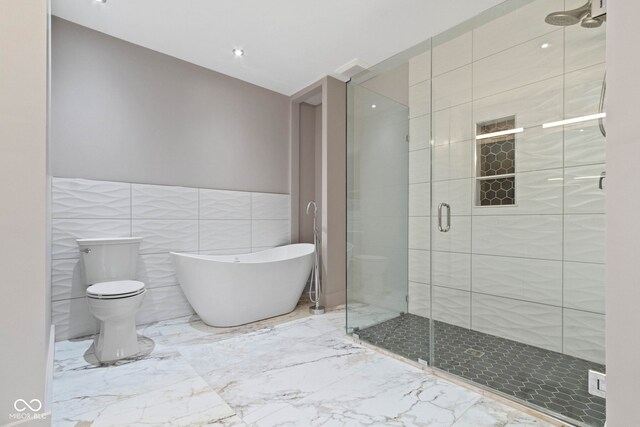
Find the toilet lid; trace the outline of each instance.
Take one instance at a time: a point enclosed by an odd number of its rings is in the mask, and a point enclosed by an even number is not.
[[[87,288],[87,296],[94,298],[121,298],[136,295],[144,291],[144,283],[138,281],[128,280],[124,280],[122,281],[114,281],[97,283],[92,285]]]

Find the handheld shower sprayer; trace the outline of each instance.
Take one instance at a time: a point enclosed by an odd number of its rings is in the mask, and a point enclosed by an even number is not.
[[[319,278],[319,267],[320,263],[319,254],[319,246],[318,231],[316,222],[317,216],[317,205],[314,201],[310,201],[307,206],[306,211],[306,215],[309,215],[312,207],[313,209],[313,236],[315,252],[314,263],[311,275],[311,281],[309,291],[309,298],[314,305],[310,306],[309,310],[311,314],[322,314],[325,312],[325,308],[320,305],[320,300],[321,286]]]

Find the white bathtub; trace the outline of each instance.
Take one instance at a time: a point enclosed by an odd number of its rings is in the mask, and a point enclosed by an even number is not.
[[[300,298],[312,268],[314,257],[314,246],[310,244],[293,244],[250,254],[236,255],[212,256],[171,253],[179,282],[189,302],[201,319],[210,326],[223,327],[236,326],[287,313],[294,310]]]

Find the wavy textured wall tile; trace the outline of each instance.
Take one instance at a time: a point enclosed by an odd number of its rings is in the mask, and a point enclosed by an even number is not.
[[[450,252],[443,252],[433,251],[432,256],[432,276],[433,284],[437,286],[452,288],[469,291],[471,284],[471,255],[467,254]]]
[[[178,282],[170,253],[162,253],[160,254],[151,254],[139,255],[137,269],[137,280],[142,281],[147,288],[151,288],[169,286],[178,284]]]
[[[606,139],[600,132],[597,121],[564,126],[564,158],[565,166],[572,166],[604,163],[606,159]]]
[[[410,184],[408,191],[408,212],[409,216],[429,216],[430,190],[430,185],[427,183],[420,183],[418,184]],[[385,210],[389,210],[388,205]],[[384,203],[381,199],[379,202]]]
[[[562,352],[562,308],[498,297],[477,294],[473,294],[472,305],[472,329],[490,334],[559,352]]]
[[[451,180],[433,182],[433,195],[432,216],[437,219],[437,214],[438,206],[441,202],[445,202],[449,204],[451,208],[451,215],[455,216],[464,215],[471,215],[472,211],[473,197],[473,179],[469,178],[465,179]]]
[[[193,311],[179,285],[148,289],[139,311],[136,316],[136,323],[138,325],[190,315]]]
[[[506,215],[504,216],[473,216],[473,253],[479,254],[562,260],[562,215]]]
[[[453,180],[465,178],[469,178],[474,176],[474,150],[473,141],[469,140],[436,146],[433,150],[433,160],[432,164],[433,170],[433,181]]]
[[[408,285],[408,294],[409,298],[408,303],[408,312],[415,315],[430,318],[430,285],[426,285],[421,283],[409,282]]]
[[[605,314],[605,264],[595,264],[571,262],[564,262],[564,306],[569,308]]]
[[[564,259],[568,261],[575,261],[595,263],[605,263],[605,214],[595,214],[593,215],[565,215],[564,226]]]
[[[206,219],[251,219],[251,193],[247,192],[199,189],[199,217],[201,220]]]
[[[429,182],[430,178],[430,149],[425,149],[423,150],[417,150],[409,152],[409,183],[420,183]]]
[[[249,247],[245,248],[229,249],[207,250],[203,250],[199,251],[199,255],[212,255],[210,256],[227,255],[248,254],[260,250],[269,249],[267,248],[256,248],[256,250],[253,250]]]
[[[599,178],[602,172],[606,170],[606,166],[603,164],[566,168],[564,172],[565,197],[564,202],[565,206],[564,210],[566,214],[587,213],[605,213],[605,200],[606,192],[599,188]],[[606,186],[606,179],[604,183]]]
[[[562,284],[563,274],[561,261],[553,261],[533,259],[502,257],[479,255],[473,255],[473,290],[476,292],[546,304],[562,306]]]
[[[439,231],[437,227],[437,219],[434,218],[433,224],[432,243],[432,249],[435,251],[447,251],[465,253],[471,253],[471,230],[472,216],[451,216],[451,229],[445,233]],[[445,225],[446,219],[443,213],[443,226]]]
[[[129,220],[119,219],[54,219],[52,222],[52,259],[75,258],[79,258],[80,253],[77,244],[76,239],[85,238],[111,237],[126,237],[130,236],[130,224]]]
[[[451,143],[459,142],[467,140],[471,140],[475,138],[475,130],[472,124],[472,103],[466,103],[439,111],[433,114],[433,140],[435,146],[440,146]]]
[[[469,64],[438,76],[432,79],[432,111],[434,112],[452,107],[458,105],[470,102],[472,99],[472,66]],[[428,104],[426,113],[428,113]]]
[[[605,316],[601,314],[590,313],[568,309],[564,309],[564,318],[563,349],[564,353],[580,358],[603,364],[605,363]]]
[[[232,249],[250,247],[251,245],[251,226],[252,222],[248,220],[200,220],[200,250]]]
[[[132,222],[132,236],[144,238],[139,249],[141,254],[153,253],[180,252],[196,252],[198,249],[198,220],[172,220],[150,219],[134,219]]]
[[[289,220],[253,220],[251,223],[251,246],[255,247],[278,246],[288,244],[290,243],[290,224]]]
[[[430,279],[430,252],[423,250],[408,250],[408,277],[409,281],[428,284]]]
[[[466,328],[470,328],[470,314],[471,294],[470,292],[434,286],[432,292],[432,301],[433,319]]]
[[[427,80],[411,86],[409,89],[409,117],[413,118],[422,116],[430,112],[431,92],[431,81]]]
[[[137,219],[198,219],[198,190],[195,188],[189,188],[173,186],[154,185],[132,184],[132,218]]]
[[[111,182],[69,178],[54,178],[52,180],[52,218],[107,218],[111,219],[122,218],[130,218],[130,198],[131,184],[125,183]]]
[[[438,75],[463,66],[472,62],[472,32],[469,31],[457,37],[437,45],[433,47],[433,74]]]
[[[563,127],[546,128],[538,127],[532,127],[517,135],[515,144],[517,168],[517,172],[524,172],[548,169],[557,169],[563,167]]]
[[[431,117],[430,115],[425,115],[419,117],[411,118],[409,124],[409,132],[410,136],[409,147],[409,151],[412,151],[429,148]]]
[[[430,78],[431,74],[431,50],[421,54],[414,57],[409,60],[409,86],[412,86],[416,84],[424,81]]]
[[[251,205],[252,219],[267,220],[288,220],[290,216],[290,197],[286,194],[251,193]]]
[[[74,298],[80,298],[86,296],[86,289],[87,285],[84,284],[84,275],[80,259],[69,259],[53,260],[51,266],[51,286],[52,300],[56,301]]]
[[[409,217],[408,222],[408,245],[409,249],[415,249],[428,250],[430,246],[430,217]]]
[[[70,299],[52,302],[52,322],[55,326],[56,341],[60,341],[84,336],[93,335],[99,331],[98,321],[90,314],[88,305],[85,298]]]
[[[605,64],[603,63],[565,74],[565,117],[568,118],[578,117],[591,114],[595,114],[599,112],[599,107],[603,80],[605,73]]]

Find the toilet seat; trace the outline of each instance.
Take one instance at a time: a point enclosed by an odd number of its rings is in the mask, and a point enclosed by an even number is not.
[[[126,298],[141,294],[141,293],[145,292],[145,288],[144,283],[132,280],[124,280],[120,281],[101,282],[92,285],[87,288],[87,297],[97,299],[113,299]]]

